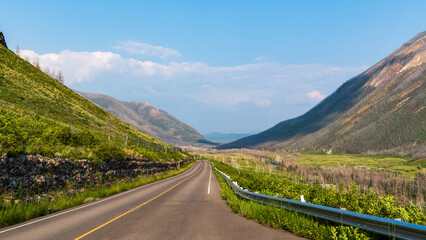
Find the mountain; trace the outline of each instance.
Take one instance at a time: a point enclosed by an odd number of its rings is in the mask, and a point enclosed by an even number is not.
[[[254,133],[247,134],[241,133],[227,133],[215,132],[211,132],[203,135],[208,138],[210,140],[216,142],[224,142],[222,143],[234,141],[241,138],[249,136]]]
[[[109,96],[101,94],[84,93],[80,93],[81,95],[100,106],[107,111],[115,116],[132,125],[144,132],[160,140],[171,144],[183,146],[192,145],[213,145],[213,143],[203,136],[193,127],[184,123],[165,111],[155,108],[148,103],[136,102],[130,102],[120,101]]]
[[[95,104],[84,98],[56,80],[52,78],[0,44],[0,154],[38,154],[48,157],[68,157],[76,159],[84,158],[102,160],[106,158],[122,158],[128,155],[138,155],[154,160],[162,160],[166,161],[183,157],[180,149],[166,144],[156,139],[115,117]]]
[[[345,153],[360,152],[399,153],[408,152],[414,155],[425,155],[426,123],[426,93],[425,89],[426,79],[426,32],[421,32],[374,66],[357,76],[347,81],[332,94],[306,113],[298,117],[281,122],[266,131],[218,147],[222,149],[237,148],[296,149],[324,150],[329,149]]]

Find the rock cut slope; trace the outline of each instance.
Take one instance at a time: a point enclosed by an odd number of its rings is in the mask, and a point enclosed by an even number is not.
[[[426,32],[421,32],[388,56],[375,65],[359,75],[347,81],[332,94],[306,113],[298,117],[281,122],[266,131],[218,147],[222,149],[233,148],[297,149],[310,149],[317,150],[330,149],[348,153],[373,151],[383,153],[398,153],[407,152],[421,157],[425,155],[426,123]]]

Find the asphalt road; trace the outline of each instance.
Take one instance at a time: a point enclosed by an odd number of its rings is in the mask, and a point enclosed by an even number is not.
[[[11,239],[131,239],[263,239],[303,239],[286,232],[258,224],[252,220],[247,220],[243,217],[233,213],[220,196],[220,185],[212,172],[209,163],[205,161],[201,161],[184,173],[174,177],[150,184],[107,198],[23,223],[0,229],[0,240]]]

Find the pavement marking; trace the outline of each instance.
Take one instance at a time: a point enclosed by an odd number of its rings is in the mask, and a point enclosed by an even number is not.
[[[30,225],[39,222],[52,218],[68,213],[100,203],[105,201],[110,200],[115,198],[132,192],[155,184],[161,183],[161,182],[176,178],[182,175],[178,174],[178,175],[150,183],[124,192],[99,200],[89,204],[78,207],[59,213],[49,216],[45,217],[41,219],[37,220],[24,224],[15,227],[0,231],[0,234]],[[183,173],[187,172],[196,166],[194,164],[192,167],[184,172]]]
[[[210,194],[211,178],[211,176],[212,170],[210,169],[209,181],[208,188],[208,194]]]
[[[120,215],[101,225],[78,237],[73,240],[78,240],[94,232],[107,225],[124,216],[132,212],[141,207],[154,200],[163,195],[172,189],[191,178],[196,175],[201,171],[202,167],[202,165],[199,170],[197,172],[181,181],[169,188],[163,192],[147,201]]]

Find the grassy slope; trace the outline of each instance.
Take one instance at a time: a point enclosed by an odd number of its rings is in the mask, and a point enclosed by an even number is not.
[[[426,32],[423,32],[386,58],[365,72],[343,84],[338,90],[305,114],[296,118],[284,121],[261,133],[238,140],[232,143],[223,145],[219,148],[230,148],[257,147],[271,149],[278,149],[282,148],[297,149],[312,147],[317,149],[328,148],[333,148],[343,152],[360,152],[370,150],[379,150],[390,149],[403,146],[413,149],[419,149],[425,145],[426,133],[426,110],[423,105],[426,100],[426,64],[424,60],[425,52]],[[403,68],[420,58],[420,65],[412,65],[407,69]],[[420,41],[414,42],[422,37]]]
[[[176,149],[155,139],[113,116],[99,107],[82,97],[67,87],[48,76],[4,47],[0,46],[0,154],[13,152],[36,153],[66,157],[78,153],[76,157],[96,158],[96,149],[103,148],[121,149],[128,133],[128,145],[137,145],[138,141],[150,151],[163,151],[168,147],[170,152]],[[108,142],[108,135],[112,137]],[[105,155],[98,154],[100,158]]]

